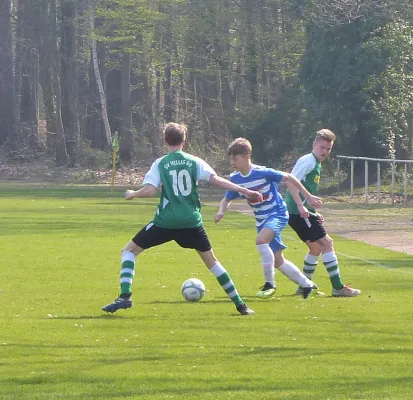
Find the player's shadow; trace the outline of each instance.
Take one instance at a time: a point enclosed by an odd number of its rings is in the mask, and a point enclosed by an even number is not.
[[[48,318],[46,319],[67,320],[96,320],[103,319],[101,320],[108,319],[126,319],[137,318],[137,316],[129,315],[125,315],[104,314],[100,315],[73,315],[57,316],[52,318]]]
[[[184,300],[174,300],[162,301],[158,300],[150,302],[146,302],[145,304],[192,304],[190,303],[197,304],[209,304],[226,303],[231,301],[227,298],[224,298],[220,299],[214,298],[214,300],[206,300],[202,299],[202,300],[195,302],[197,301],[192,302]]]

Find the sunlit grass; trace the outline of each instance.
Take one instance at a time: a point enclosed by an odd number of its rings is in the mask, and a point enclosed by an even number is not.
[[[125,202],[120,190],[110,192],[108,188],[78,187],[40,187],[1,184],[0,189],[1,246],[0,261],[0,399],[324,399],[411,399],[413,395],[412,383],[413,257],[336,237],[336,248],[342,255],[340,266],[344,279],[363,290],[360,298],[340,299],[330,297],[330,285],[323,266],[319,265],[315,280],[328,295],[304,301],[293,295],[296,286],[277,274],[277,296],[269,301],[255,299],[254,294],[262,283],[262,275],[254,242],[254,224],[250,217],[230,212],[218,226],[211,221],[216,208],[204,207],[205,224],[217,256],[231,274],[240,292],[257,314],[253,318],[237,316],[235,309],[193,251],[182,249],[171,243],[144,253],[138,260],[134,285],[134,308],[111,315],[104,314],[100,308],[117,296],[120,249],[154,215],[157,199]],[[180,284],[192,275],[204,280],[208,290],[202,302],[193,304],[184,301],[180,293]],[[286,257],[300,265],[306,250],[288,228],[285,233]],[[368,265],[358,258],[370,260]]]

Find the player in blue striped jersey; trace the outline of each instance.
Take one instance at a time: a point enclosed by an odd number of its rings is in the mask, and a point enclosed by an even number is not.
[[[230,176],[231,181],[243,187],[261,192],[263,200],[259,202],[246,201],[253,208],[258,234],[256,240],[256,245],[261,257],[261,262],[265,279],[265,283],[256,296],[265,299],[271,297],[275,292],[275,268],[301,287],[303,297],[307,298],[313,289],[318,289],[316,285],[303,274],[297,266],[283,257],[283,250],[287,247],[282,243],[281,231],[288,223],[289,217],[286,204],[278,190],[278,184],[283,183],[289,188],[294,186],[299,192],[294,192],[298,208],[303,210],[304,206],[299,193],[303,195],[307,203],[314,208],[319,208],[322,203],[320,198],[312,195],[305,188],[295,177],[290,174],[262,166],[252,164],[251,159],[252,146],[248,140],[243,138],[237,138],[229,145],[228,152],[232,167],[236,170]],[[232,200],[246,197],[237,192],[227,191],[225,197],[221,200],[218,212],[215,217],[216,224],[222,219]]]

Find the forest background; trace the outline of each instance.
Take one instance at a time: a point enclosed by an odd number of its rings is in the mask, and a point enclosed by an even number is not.
[[[188,150],[217,163],[224,159],[226,146],[233,137],[244,136],[253,142],[255,160],[279,168],[289,166],[300,153],[309,151],[316,130],[326,126],[338,134],[335,152],[354,156],[411,159],[413,154],[413,4],[410,0],[35,0],[0,0],[0,160],[30,163],[42,158],[52,159],[55,166],[103,168],[110,166],[112,137],[116,131],[120,135],[119,165],[145,165],[164,152],[161,134],[162,124],[173,120],[189,125]]]

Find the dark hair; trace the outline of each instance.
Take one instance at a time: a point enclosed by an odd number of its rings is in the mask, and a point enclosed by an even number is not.
[[[183,124],[180,124],[171,122],[167,124],[166,124],[164,128],[164,138],[166,143],[170,146],[176,146],[181,144],[185,141],[186,137],[187,130],[187,126]]]
[[[230,144],[227,151],[228,156],[244,155],[251,154],[252,150],[252,146],[250,142],[246,139],[241,137],[236,139],[232,142]]]

